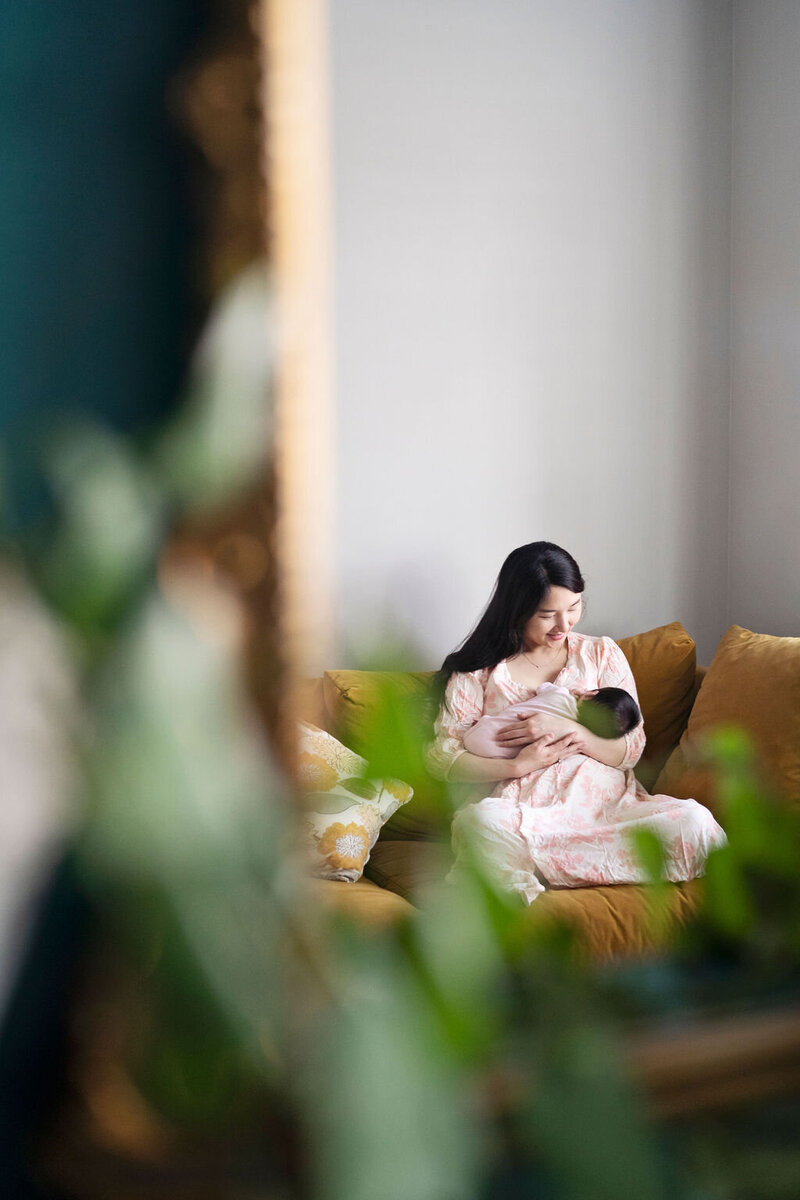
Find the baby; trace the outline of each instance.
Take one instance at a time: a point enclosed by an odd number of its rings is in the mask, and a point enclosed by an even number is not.
[[[564,687],[544,682],[530,699],[508,707],[498,714],[481,717],[464,735],[463,744],[469,752],[484,757],[514,758],[522,747],[506,746],[497,741],[497,733],[518,718],[542,712],[577,721],[599,736],[610,738],[620,737],[634,729],[641,722],[641,713],[631,694],[619,688],[608,687],[574,696]]]

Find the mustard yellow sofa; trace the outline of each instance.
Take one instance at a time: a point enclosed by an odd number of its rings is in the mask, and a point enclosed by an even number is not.
[[[379,925],[401,919],[417,906],[424,907],[425,888],[443,878],[451,859],[446,824],[431,822],[430,813],[437,810],[437,790],[442,786],[419,769],[411,780],[416,796],[385,825],[367,863],[363,878],[354,884],[320,879],[314,885],[320,903],[351,914],[364,924]],[[647,750],[637,772],[645,785],[650,787],[685,733],[705,671],[697,667],[695,642],[679,622],[674,623],[618,641],[633,670],[647,734]],[[583,947],[594,957],[614,957],[646,952],[657,946],[648,916],[648,888],[637,886],[610,886],[548,891],[529,909],[531,921],[563,921],[573,926]],[[300,716],[334,734],[350,749],[369,754],[368,737],[372,708],[387,686],[401,697],[418,698],[428,689],[430,672],[410,673],[331,670],[319,678],[305,681],[301,690]],[[670,886],[672,922],[685,924],[697,907],[700,882]]]
[[[651,792],[697,799],[711,809],[725,827],[718,782],[697,752],[710,732],[729,725],[748,734],[755,754],[751,768],[764,795],[779,803],[800,806],[800,638],[765,635],[732,625],[722,637],[708,669],[697,666],[695,642],[678,621],[619,641],[635,677],[648,744],[636,773]],[[426,886],[443,878],[449,864],[449,807],[441,805],[441,785],[426,775],[421,759],[409,779],[416,794],[384,827],[358,884],[318,880],[319,902],[352,913],[367,924],[398,920],[424,905]],[[660,913],[658,936],[648,918],[653,892],[648,887],[620,886],[547,891],[528,909],[530,922],[560,921],[572,926],[581,947],[592,957],[607,958],[647,953],[693,916],[701,895],[702,879],[668,887],[669,913]],[[426,693],[431,673],[396,673],[335,670],[305,684],[301,703],[306,719],[329,730],[350,748],[368,755],[375,728],[392,727],[381,706],[387,690],[401,700],[417,700]],[[439,802],[438,821],[430,822]]]

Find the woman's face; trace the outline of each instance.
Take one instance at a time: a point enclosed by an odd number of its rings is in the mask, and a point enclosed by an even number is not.
[[[538,647],[556,648],[563,644],[565,637],[582,615],[582,598],[580,593],[574,593],[562,587],[553,586],[546,593],[537,611],[530,617],[523,630],[524,647],[529,650]]]

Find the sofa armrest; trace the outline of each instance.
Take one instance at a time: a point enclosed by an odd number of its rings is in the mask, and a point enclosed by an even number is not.
[[[298,718],[325,730],[329,731],[323,688],[323,681],[321,677],[307,677],[299,680],[295,686],[294,696],[295,712]]]

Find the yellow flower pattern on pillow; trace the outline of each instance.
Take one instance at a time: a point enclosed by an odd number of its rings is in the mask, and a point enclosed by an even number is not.
[[[350,750],[329,733],[309,723],[303,721],[299,723],[299,750],[301,758],[305,755],[325,761],[336,773],[338,778],[362,775],[366,768],[366,762],[362,757]]]
[[[329,864],[337,870],[356,869],[362,871],[371,847],[369,831],[363,826],[353,822],[346,825],[338,822],[329,826],[317,844],[317,852],[326,857]]]
[[[311,857],[311,870],[316,876],[352,882],[359,879],[383,825],[398,808],[413,796],[413,788],[398,779],[366,779],[367,762],[325,731],[305,722],[300,722],[297,760],[299,781],[305,810],[304,835]]]
[[[298,757],[298,776],[302,789],[310,791],[326,791],[335,786],[339,779],[337,771],[319,755],[303,752]]]

